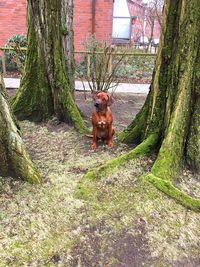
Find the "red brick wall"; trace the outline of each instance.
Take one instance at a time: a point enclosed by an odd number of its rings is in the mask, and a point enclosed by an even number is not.
[[[144,32],[143,26],[144,24],[145,12],[145,8],[142,4],[142,2],[141,0],[137,0],[131,1],[133,0],[128,0],[128,5],[131,16],[137,16],[137,19],[133,21],[132,30],[132,35],[131,37],[132,41],[136,41],[139,36],[143,36]],[[153,34],[153,38],[159,38],[160,36],[160,30],[161,32],[160,26],[157,20],[155,20],[154,30]],[[150,26],[146,21],[145,36],[150,37],[151,33]]]
[[[7,41],[7,40],[15,34],[26,34],[26,0],[0,0],[0,46],[3,46]]]
[[[141,5],[141,1],[137,1],[131,2],[133,1],[128,1],[128,5],[130,13],[132,17],[138,17],[132,21],[132,28],[131,39],[132,41],[136,41],[137,40],[139,36],[143,36],[143,26],[145,11],[144,7]]]
[[[101,40],[105,40],[109,43],[113,42],[112,41],[112,26],[113,8],[113,0],[97,0],[96,3],[96,14],[95,25],[96,35],[97,39]]]
[[[74,42],[75,50],[78,49],[80,49],[84,47],[84,43],[87,37],[91,34],[92,30],[92,11],[91,13],[92,7],[92,1],[90,0],[74,0]]]
[[[0,46],[3,46],[6,42],[8,38],[15,34],[26,34],[26,0],[0,0]],[[74,0],[74,38],[75,50],[83,49],[85,40],[92,32],[92,0]],[[95,30],[97,38],[111,42],[112,22],[113,0],[96,0],[95,17]]]
[[[84,48],[85,39],[92,34],[92,0],[74,0],[74,36],[75,50],[79,50]],[[102,40],[106,40],[107,42],[111,42],[112,32],[112,22],[113,4],[113,0],[96,0],[95,15],[95,27],[94,25],[95,32],[97,39]]]

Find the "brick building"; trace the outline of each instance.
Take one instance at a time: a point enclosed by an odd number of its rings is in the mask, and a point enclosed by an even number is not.
[[[149,20],[148,18],[150,15],[148,11],[148,6],[144,4],[145,3],[141,0],[127,0],[128,5],[130,13],[130,15],[132,19],[132,23],[131,38],[132,41],[136,41],[140,36],[145,36],[150,37],[151,33],[151,25],[149,24]],[[160,36],[161,27],[159,23],[157,18],[155,16],[153,34],[153,38],[159,38]]]
[[[110,43],[118,35],[125,36],[128,42],[136,35],[139,28],[143,23],[144,18],[143,14],[144,10],[144,6],[141,0],[74,0],[74,40],[75,50],[79,50],[83,48],[85,40],[90,34],[95,33],[97,38],[100,40],[104,40]],[[0,0],[0,46],[3,46],[9,38],[15,34],[26,34],[26,0]],[[154,34],[157,39],[160,29],[157,29]],[[113,31],[114,27],[120,31],[115,34]],[[117,15],[113,18],[113,9]],[[123,12],[120,15],[119,12]],[[147,35],[149,34],[147,29]]]
[[[74,0],[74,42],[76,50],[83,48],[84,41],[90,34],[95,33],[98,39],[105,40],[110,43],[112,39],[112,24],[113,4],[113,0]],[[26,34],[26,0],[0,0],[0,46],[2,46],[6,43],[8,38],[9,38],[15,34]]]
[[[26,0],[17,0],[19,1],[11,0],[0,0],[0,46],[4,45],[7,41],[7,39],[11,37],[15,34],[26,34]]]
[[[101,40],[105,40],[111,44],[112,38],[112,27],[113,5],[113,0],[74,0],[74,40],[75,50],[82,48],[86,38],[92,34],[96,35],[97,39]]]

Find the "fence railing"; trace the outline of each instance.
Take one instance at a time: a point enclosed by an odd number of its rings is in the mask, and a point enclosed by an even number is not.
[[[128,57],[126,56],[135,57],[156,57],[156,53],[135,52],[128,52],[124,53],[120,52],[112,52],[108,55],[110,56],[109,62],[109,66],[108,69],[109,73],[112,73],[113,61],[113,57],[117,56],[121,56]],[[91,60],[91,56],[95,54],[103,54],[103,52],[97,51],[93,52],[89,51],[74,51],[74,53],[75,55],[80,54],[85,55],[86,59],[86,74],[89,78],[90,76],[90,70]],[[1,54],[2,68],[3,74],[6,74],[6,52],[12,51],[16,50],[14,48],[10,47],[0,47]],[[20,48],[21,51],[25,51],[28,49],[26,48]]]

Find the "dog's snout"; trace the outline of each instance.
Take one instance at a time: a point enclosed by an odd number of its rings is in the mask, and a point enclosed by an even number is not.
[[[96,103],[99,103],[99,105],[102,101],[102,99],[98,98],[97,100],[96,98]]]
[[[96,100],[94,105],[97,107],[101,104],[101,100],[99,99]]]

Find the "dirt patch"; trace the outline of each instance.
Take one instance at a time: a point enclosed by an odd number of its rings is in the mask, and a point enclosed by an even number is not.
[[[115,100],[111,107],[113,113],[114,119],[114,126],[115,126],[117,130],[121,130],[127,126],[132,120],[141,108],[146,98],[146,94],[120,93],[114,93],[114,98]],[[75,96],[76,98],[76,102],[82,112],[88,121],[90,120],[91,115],[93,108],[93,101],[90,93],[86,93],[86,101],[84,94],[81,92],[76,92]]]
[[[101,224],[90,227],[84,230],[84,239],[74,246],[72,253],[72,257],[71,266],[75,267],[79,265],[84,266],[98,267],[103,266],[124,267],[143,266],[144,263],[152,263],[152,259],[149,258],[150,252],[148,245],[148,241],[146,238],[146,234],[145,223],[141,221],[136,224],[135,231],[130,233],[127,229],[122,230],[119,234],[114,234],[112,228],[107,226],[102,221]]]
[[[115,126],[117,130],[121,130],[127,126],[132,120],[138,112],[142,106],[146,98],[146,94],[122,93],[114,93],[114,98],[115,100],[111,107],[113,113],[114,119],[114,126]],[[90,127],[90,119],[93,108],[93,101],[91,95],[88,91],[85,95],[83,92],[77,91],[76,90],[75,95],[76,102],[82,113],[87,121],[87,122]],[[47,126],[53,130],[57,131],[60,127],[64,127],[63,125],[59,123],[56,119],[53,119]],[[16,93],[16,89],[9,89],[8,93],[11,98]]]

